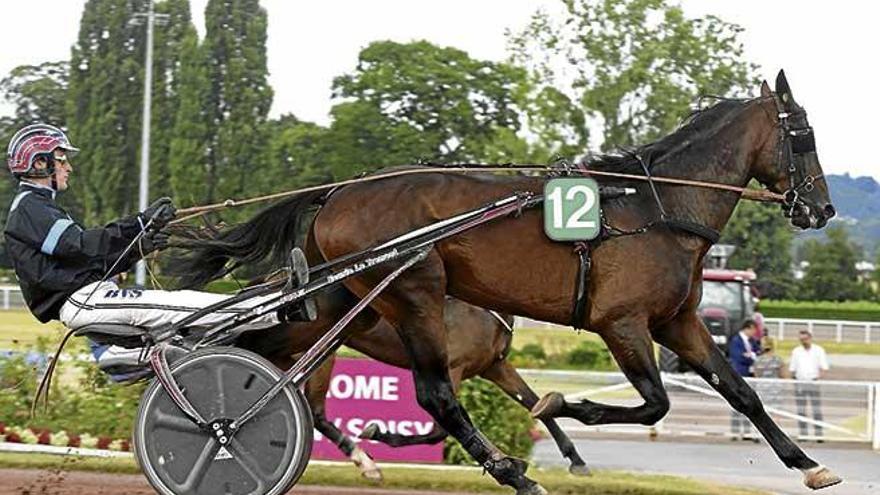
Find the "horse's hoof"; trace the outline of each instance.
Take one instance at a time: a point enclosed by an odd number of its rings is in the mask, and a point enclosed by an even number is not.
[[[362,477],[372,481],[382,481],[383,477],[382,472],[370,455],[358,447],[356,447],[352,452],[350,458],[361,471]]]
[[[371,423],[357,436],[361,439],[370,440],[374,440],[380,433],[380,429],[375,423]]]
[[[818,466],[804,471],[804,484],[809,488],[816,490],[836,485],[844,481],[825,466]]]
[[[592,473],[588,466],[584,464],[578,465],[572,464],[569,468],[569,472],[573,475],[579,477],[588,477],[592,475]]]
[[[560,393],[556,392],[551,392],[544,396],[538,403],[534,405],[531,411],[532,417],[539,420],[551,419],[557,416],[561,411],[565,404],[564,396]]]
[[[516,495],[546,495],[549,493],[541,485],[535,482],[533,482],[526,487],[517,489]]]

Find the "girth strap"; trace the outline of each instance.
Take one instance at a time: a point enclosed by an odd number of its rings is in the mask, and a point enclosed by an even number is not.
[[[720,237],[720,233],[715,229],[690,221],[667,217],[662,221],[672,229],[678,230],[704,238],[712,244],[717,243]]]
[[[584,329],[588,324],[588,320],[590,309],[588,298],[591,264],[591,248],[589,243],[584,241],[576,242],[574,249],[579,258],[579,262],[576,287],[574,297],[574,304],[571,322],[571,326],[577,329]]]

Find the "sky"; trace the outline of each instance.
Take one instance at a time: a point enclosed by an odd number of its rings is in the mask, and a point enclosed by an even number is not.
[[[880,160],[870,144],[880,139],[880,102],[875,91],[880,82],[880,27],[880,3],[859,0],[815,1],[791,0],[741,0],[731,1],[681,0],[686,16],[713,14],[744,27],[745,58],[760,65],[760,75],[772,82],[778,70],[784,67],[796,100],[805,107],[815,131],[820,158],[826,173],[868,175],[880,180]],[[268,38],[269,79],[275,93],[271,116],[292,112],[299,118],[327,124],[331,107],[330,88],[333,77],[353,70],[360,50],[373,40],[389,39],[402,42],[425,39],[436,44],[461,48],[476,58],[502,60],[507,56],[505,29],[521,30],[537,8],[557,9],[560,0],[323,0],[319,2],[300,0],[262,0],[269,17]],[[84,0],[29,0],[25,2],[7,0],[2,3],[4,22],[0,32],[0,76],[19,65],[67,59],[76,37]],[[208,0],[191,0],[196,26],[203,33],[203,12]],[[9,113],[9,106],[0,102],[0,112]]]

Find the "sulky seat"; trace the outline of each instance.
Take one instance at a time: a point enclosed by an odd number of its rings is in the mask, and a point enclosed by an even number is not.
[[[99,344],[114,345],[129,348],[134,348],[143,347],[149,338],[149,331],[145,328],[122,324],[106,323],[96,323],[83,326],[76,330],[75,335],[86,337]]]

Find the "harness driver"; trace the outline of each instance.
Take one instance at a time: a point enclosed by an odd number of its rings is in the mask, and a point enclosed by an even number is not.
[[[162,230],[175,215],[174,205],[169,198],[158,199],[142,212],[122,218],[103,227],[84,228],[56,203],[57,194],[68,189],[70,174],[74,171],[69,159],[78,151],[62,130],[48,124],[33,124],[19,130],[10,141],[7,151],[7,161],[10,172],[19,182],[17,193],[11,203],[4,233],[8,254],[30,312],[43,324],[56,319],[72,330],[93,324],[118,324],[144,328],[155,328],[173,323],[198,310],[223,300],[230,296],[203,292],[132,289],[122,289],[109,278],[127,271],[144,256],[167,247],[169,235]],[[141,350],[92,345],[99,367],[108,372],[132,371],[143,367]],[[248,300],[205,316],[199,320],[199,325],[214,325],[263,302],[265,297]],[[285,321],[298,319],[296,314],[286,309],[253,320],[243,329],[252,330],[273,326]],[[139,235],[137,245],[123,256],[125,251]]]

